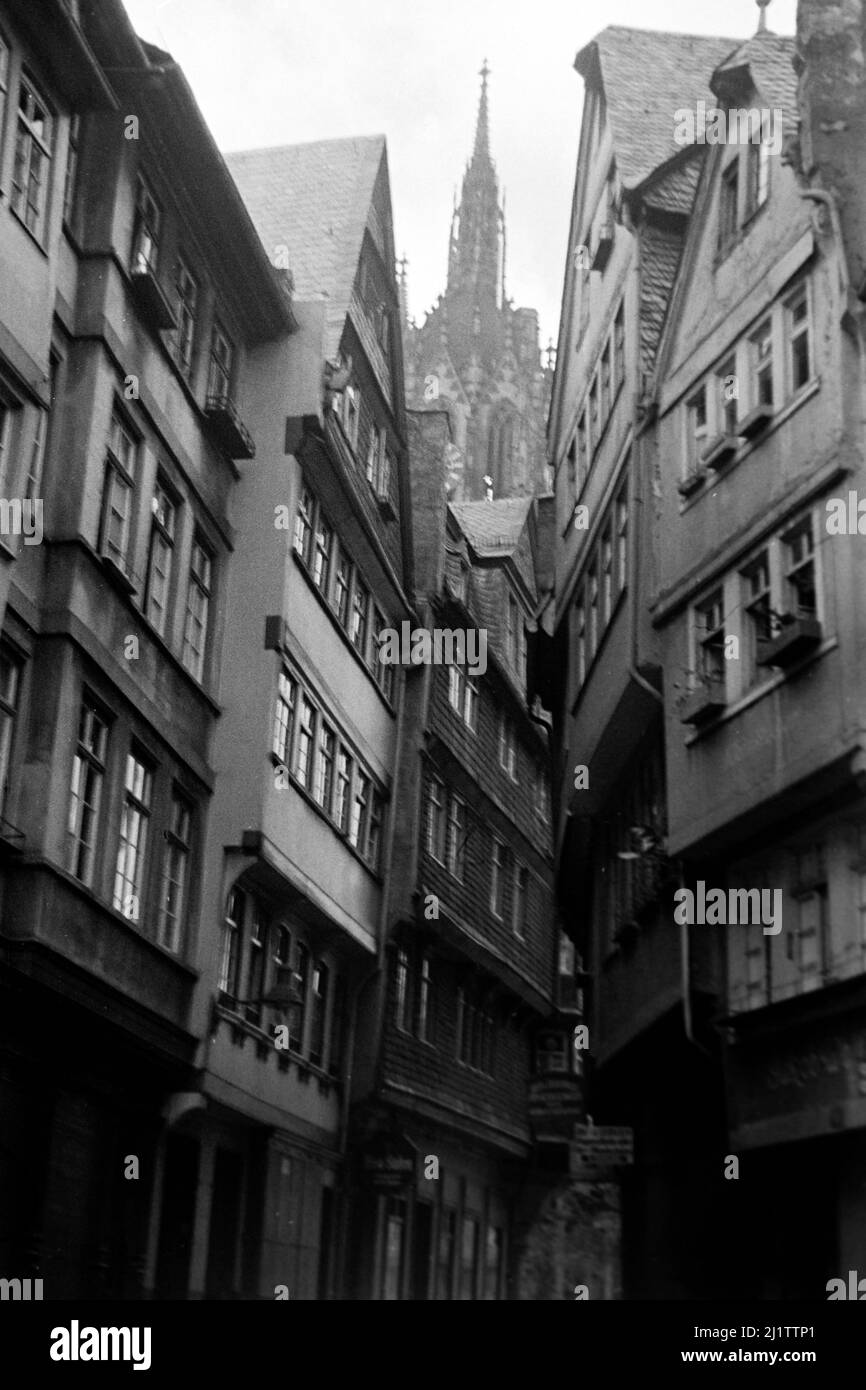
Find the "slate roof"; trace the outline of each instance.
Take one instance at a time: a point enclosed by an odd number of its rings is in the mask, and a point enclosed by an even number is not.
[[[296,302],[327,298],[328,356],[335,355],[349,305],[376,180],[386,148],[384,135],[312,142],[226,154],[224,158],[238,186],[269,257],[274,259],[277,246],[286,246]]]
[[[675,110],[685,107],[693,110],[699,98],[714,105],[710,82],[713,72],[741,43],[739,39],[691,35],[608,26],[578,53],[574,66],[585,80],[598,58],[619,174],[625,187],[637,188],[657,167],[682,149],[674,141]]]
[[[511,551],[518,543],[524,528],[531,503],[531,498],[519,498],[451,503],[451,510],[473,549],[480,555],[500,554]]]
[[[737,48],[717,69],[713,77],[713,89],[727,71],[748,65],[756,88],[768,106],[782,108],[785,126],[793,132],[797,119],[797,93],[798,79],[792,64],[796,51],[796,37],[784,36],[765,31],[758,33]]]

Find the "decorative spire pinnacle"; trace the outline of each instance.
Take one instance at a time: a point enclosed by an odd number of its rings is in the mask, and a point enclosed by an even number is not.
[[[766,9],[772,0],[756,0],[760,13],[758,28],[758,33],[766,32],[767,28],[766,19]]]
[[[487,87],[490,70],[486,58],[479,74],[482,79],[481,91],[473,157],[473,160],[480,158],[490,161],[488,95]]]

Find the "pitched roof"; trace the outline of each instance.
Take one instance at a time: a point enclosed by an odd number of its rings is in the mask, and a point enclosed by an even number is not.
[[[512,551],[518,543],[525,525],[532,498],[517,498],[450,503],[451,510],[474,550],[481,556]]]
[[[293,277],[296,302],[327,298],[328,355],[335,354],[347,312],[376,181],[387,146],[382,135],[321,141],[226,154],[224,158],[239,188],[268,255],[274,260],[277,247],[286,247],[289,267]]]
[[[578,53],[574,66],[586,80],[598,60],[619,174],[625,187],[634,189],[658,166],[681,151],[674,138],[676,109],[686,107],[693,110],[698,99],[712,100],[710,80],[715,69],[739,46],[741,40],[608,26]]]

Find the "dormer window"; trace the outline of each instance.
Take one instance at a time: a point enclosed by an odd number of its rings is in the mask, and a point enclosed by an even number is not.
[[[739,160],[735,156],[722,171],[720,194],[719,227],[719,247],[724,248],[737,234],[739,226],[739,198],[738,194],[739,172]]]
[[[757,143],[752,143],[748,146],[747,163],[747,197],[746,201],[747,215],[751,215],[766,202],[769,190],[770,147],[763,139]]]

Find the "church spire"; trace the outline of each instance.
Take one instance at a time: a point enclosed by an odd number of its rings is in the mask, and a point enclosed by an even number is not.
[[[458,297],[470,299],[469,312],[473,315],[477,307],[482,316],[498,307],[501,297],[503,216],[499,203],[499,193],[495,169],[490,152],[488,81],[490,70],[486,58],[480,71],[481,89],[473,152],[465,171],[459,205],[453,218],[449,255],[449,267],[446,297]]]
[[[490,71],[486,57],[479,74],[482,78],[482,82],[472,161],[473,165],[479,162],[490,163],[489,119],[487,82]]]

